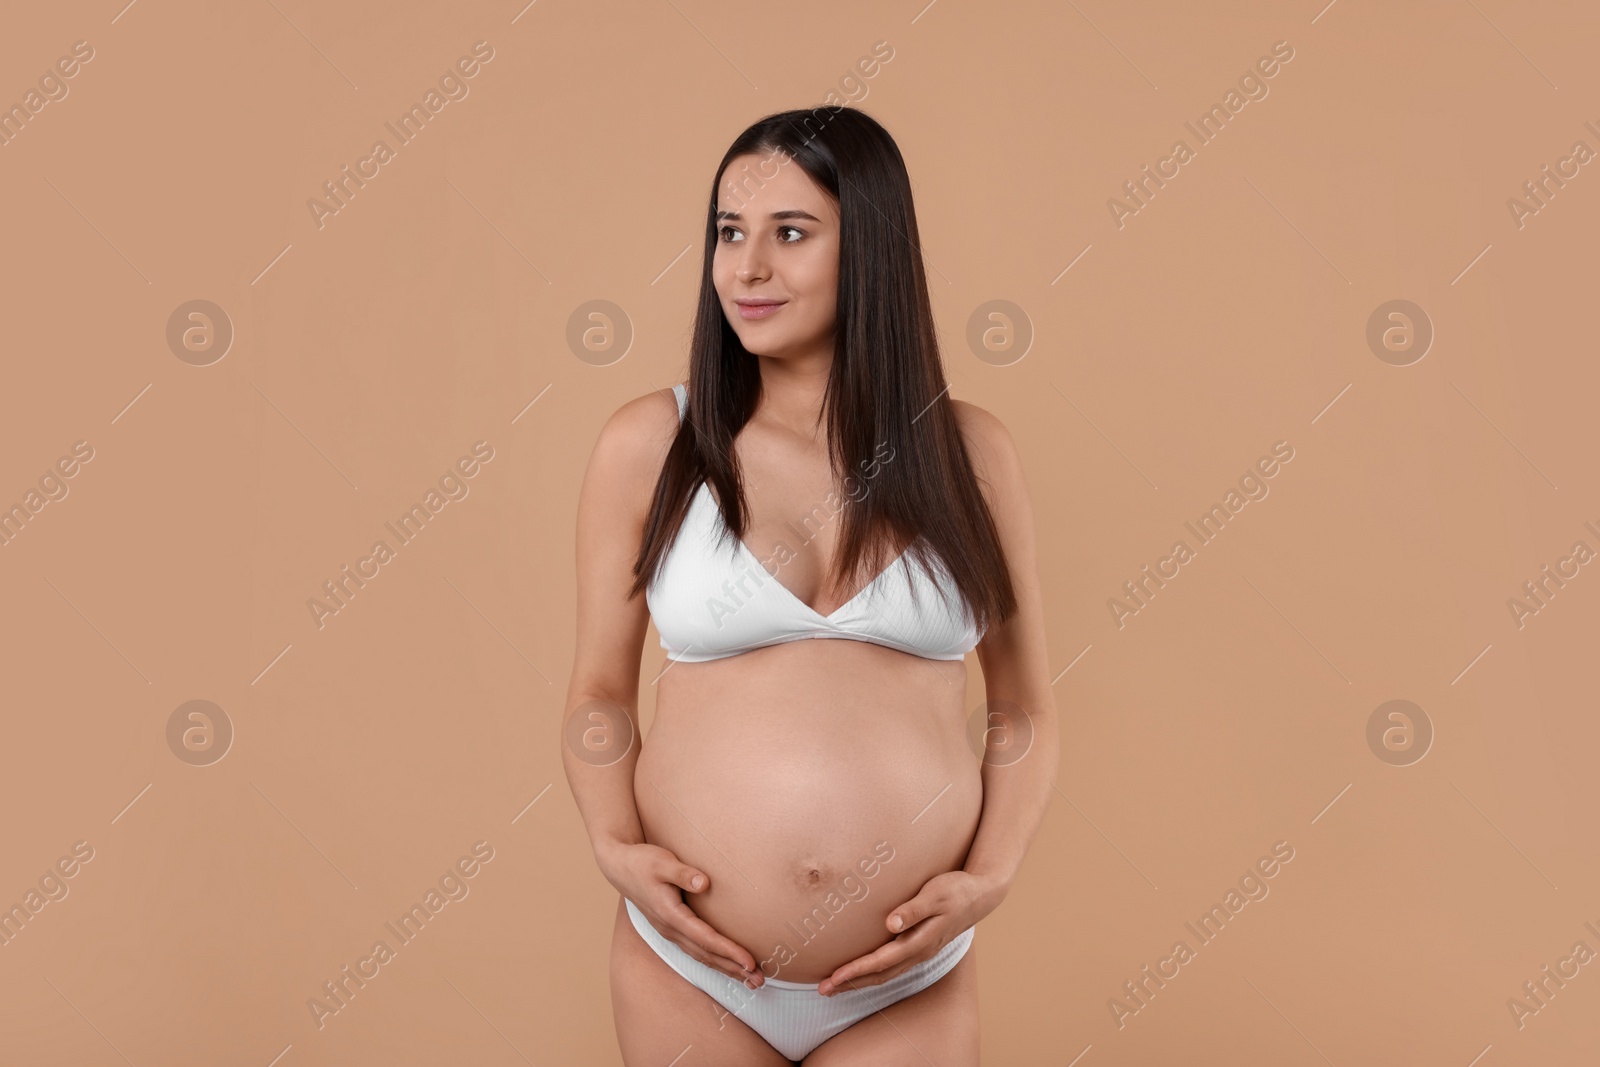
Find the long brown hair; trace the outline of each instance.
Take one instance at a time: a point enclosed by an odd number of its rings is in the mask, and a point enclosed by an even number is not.
[[[880,124],[855,107],[825,106],[768,115],[736,137],[715,172],[707,212],[700,292],[690,352],[687,410],[658,479],[634,570],[630,598],[646,588],[672,543],[701,481],[710,483],[721,506],[725,536],[742,538],[748,513],[732,442],[754,411],[762,388],[757,358],[744,348],[720,307],[712,272],[720,225],[716,216],[718,187],[731,160],[751,152],[795,162],[837,201],[841,226],[834,357],[822,402],[834,472],[875,469],[868,491],[844,508],[832,578],[882,571],[886,553],[901,546],[927,573],[938,558],[969,605],[980,631],[1012,615],[1017,603],[997,531],[976,479],[947,393],[925,276],[909,178],[898,146]],[[894,450],[884,462],[882,442]]]

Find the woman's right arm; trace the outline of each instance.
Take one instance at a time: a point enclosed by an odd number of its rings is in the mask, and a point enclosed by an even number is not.
[[[703,892],[710,887],[709,875],[682,862],[668,850],[646,843],[632,785],[641,743],[637,706],[640,662],[649,613],[643,595],[626,597],[655,483],[678,426],[676,401],[664,390],[633,400],[619,408],[602,428],[586,469],[578,505],[576,540],[577,615],[575,656],[560,730],[564,769],[602,874],[620,893],[633,902],[663,935],[709,965],[739,980],[754,972],[754,956],[698,918],[678,891]]]

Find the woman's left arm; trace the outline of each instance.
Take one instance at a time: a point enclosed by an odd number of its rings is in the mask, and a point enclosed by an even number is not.
[[[885,922],[896,938],[872,953],[843,965],[819,985],[824,996],[848,988],[880,984],[936,953],[945,944],[996,909],[1008,893],[1047,808],[1055,783],[1059,750],[1056,712],[1049,676],[1033,512],[1019,456],[1008,430],[995,416],[971,404],[953,400],[972,462],[994,520],[1017,600],[1017,611],[1002,623],[990,627],[976,649],[985,680],[987,718],[982,773],[984,799],[979,825],[962,870],[936,875],[913,898],[891,911]]]
[[[978,919],[994,910],[1007,895],[1048,806],[1055,785],[1059,753],[1057,718],[1050,678],[1039,575],[1034,514],[1019,455],[1007,429],[996,417],[973,405],[955,402],[967,425],[966,436],[980,484],[984,485],[1016,594],[1018,610],[1004,622],[990,629],[976,648],[985,683],[987,720],[983,764],[984,801],[979,828],[962,870],[980,881]]]

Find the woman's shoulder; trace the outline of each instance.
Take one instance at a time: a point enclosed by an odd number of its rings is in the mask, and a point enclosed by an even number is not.
[[[626,401],[615,409],[601,429],[600,439],[612,447],[631,451],[648,450],[664,442],[668,445],[676,434],[679,422],[678,405],[673,386],[653,390]]]
[[[604,477],[626,483],[647,493],[657,478],[679,426],[678,406],[673,388],[655,389],[628,400],[615,409],[602,427],[595,443],[590,465]]]
[[[990,482],[1017,469],[1019,460],[1015,444],[1007,427],[997,416],[978,405],[951,397],[950,403],[969,456],[980,479]]]

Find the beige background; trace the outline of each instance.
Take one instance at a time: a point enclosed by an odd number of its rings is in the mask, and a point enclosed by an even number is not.
[[[1054,687],[1064,726],[1060,786],[1013,894],[979,929],[984,1052],[988,1064],[1591,1064],[1600,1046],[1600,963],[1590,962],[1519,1029],[1506,1003],[1600,928],[1595,643],[1600,627],[1600,565],[1590,563],[1519,629],[1506,602],[1581,541],[1600,551],[1592,318],[1600,179],[1592,162],[1519,228],[1506,203],[1581,140],[1600,150],[1600,12],[1581,2],[974,4],[488,3],[108,2],[13,9],[0,36],[0,102],[17,102],[81,39],[95,55],[0,153],[5,222],[0,505],[19,503],[79,440],[94,453],[0,553],[6,632],[0,904],[19,903],[80,840],[94,853],[0,953],[0,1058],[13,1064],[616,1064],[606,963],[615,894],[596,871],[561,769],[557,726],[572,653],[575,494],[599,425],[623,401],[682,379],[710,172],[733,135],[762,114],[838,96],[858,101],[898,138],[912,175],[952,392],[1001,416],[1023,454],[1037,512]],[[1121,629],[1106,605],[1280,440],[1295,449],[1270,486]],[[320,229],[306,205],[479,40],[495,50],[467,87]],[[1167,951],[1278,840],[1296,850],[1269,887],[1120,1029],[1107,1003]],[[455,900],[319,1030],[307,1005],[480,840],[494,851]],[[319,629],[306,603],[357,560],[479,440],[494,450],[457,499]],[[1395,367],[1367,345],[1368,317],[1395,298],[1417,303],[1437,333],[1423,359]],[[1390,699],[1414,701],[1435,732],[1423,759],[1396,767],[1368,747],[1367,720]],[[214,701],[235,733],[223,758],[199,767],[178,758],[167,724],[188,700]],[[1210,145],[1185,130],[1281,39],[1295,54]],[[192,366],[168,347],[168,318],[197,298],[220,306],[235,336]],[[584,360],[567,345],[569,317],[594,298],[622,308],[632,342]],[[1120,229],[1106,203],[1181,137],[1196,156]],[[979,356],[967,343],[968,319],[996,298],[1021,308],[1032,345]],[[895,52],[868,80],[847,77],[880,39]],[[651,629],[642,680],[663,661]]]

